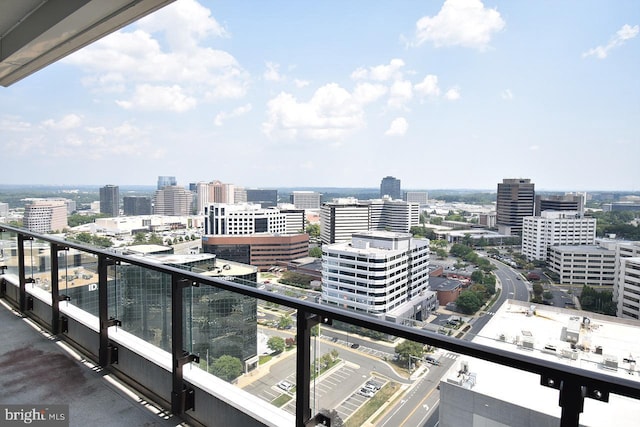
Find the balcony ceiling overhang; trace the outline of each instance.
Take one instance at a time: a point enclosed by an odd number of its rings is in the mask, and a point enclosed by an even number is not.
[[[176,0],[1,0],[0,5],[0,85],[6,87],[83,47]]]

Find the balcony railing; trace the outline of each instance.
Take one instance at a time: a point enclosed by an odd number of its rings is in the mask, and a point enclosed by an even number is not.
[[[299,427],[331,422],[312,408],[313,356],[311,351],[314,326],[338,321],[524,371],[540,376],[540,384],[559,390],[560,426],[578,426],[585,398],[607,402],[611,393],[636,399],[640,399],[640,382],[542,359],[415,328],[392,323],[336,308],[260,289],[253,284],[212,277],[136,257],[129,256],[32,232],[0,223],[0,232],[7,233],[15,240],[17,248],[17,284],[13,283],[1,260],[0,296],[15,305],[21,313],[34,319],[54,334],[70,342],[96,360],[104,368],[110,369],[139,386],[170,406],[172,412],[188,421],[193,420],[206,425],[220,421],[220,417],[228,417],[225,425],[277,425],[288,417],[254,416],[249,404],[237,403],[235,409],[216,413],[208,402],[205,389],[192,379],[185,379],[185,366],[201,360],[205,355],[193,351],[194,339],[188,326],[197,321],[190,302],[192,286],[208,287],[290,308],[296,312],[297,324],[295,329],[297,342],[295,382],[295,425]],[[170,380],[159,379],[154,373],[142,374],[126,366],[125,358],[153,357],[138,348],[128,347],[126,338],[121,338],[117,328],[127,329],[120,318],[132,305],[141,305],[142,324],[157,315],[157,322],[167,327],[160,332],[142,327],[141,331],[153,344],[170,352],[170,363],[156,362],[170,376]],[[159,311],[147,306],[145,301],[136,299],[135,295],[121,295],[115,268],[125,265],[141,267],[146,275],[157,273],[166,278],[167,289],[159,297],[159,304],[163,304],[162,295],[169,296],[169,303]],[[97,276],[95,308],[84,314],[73,306],[73,298],[68,295],[68,255],[64,256],[71,249],[79,251],[92,266],[82,271],[93,271]],[[51,265],[34,255],[33,241],[43,242],[49,249],[48,257]],[[37,288],[34,269],[47,275],[46,298]],[[60,283],[61,259],[65,259],[64,285]],[[98,320],[92,327],[94,334],[86,331],[92,315]],[[232,405],[222,397],[217,396],[220,405]]]

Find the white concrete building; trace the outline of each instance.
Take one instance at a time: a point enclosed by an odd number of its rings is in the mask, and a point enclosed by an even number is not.
[[[540,305],[531,310],[530,303],[509,300],[498,309],[481,332],[473,338],[473,342],[523,356],[566,365],[568,369],[578,368],[595,372],[601,375],[633,381],[640,381],[636,365],[637,356],[640,352],[640,342],[636,338],[640,322],[587,312]],[[440,383],[440,427],[477,426],[543,427],[560,426],[559,390],[541,385],[541,376],[502,365],[460,355]],[[607,403],[588,398],[584,398],[584,410],[580,415],[579,426],[638,426],[638,400],[611,393]],[[446,352],[439,351],[437,357],[444,357]]]
[[[205,227],[205,234],[212,235],[243,235],[259,233],[284,234],[298,234],[304,227],[304,210],[283,211],[277,208],[263,208],[258,204],[232,204],[215,203],[205,207],[205,215],[207,219]]]
[[[320,209],[321,194],[317,192],[311,191],[294,191],[291,195],[290,201],[294,205],[296,209]]]
[[[217,180],[212,182],[198,182],[196,185],[197,213],[200,214],[204,214],[204,208],[212,203],[218,203],[235,204],[235,188],[234,184],[223,183]]]
[[[153,204],[153,213],[156,215],[185,216],[190,214],[193,196],[192,192],[180,186],[167,186],[162,189],[155,192]]]
[[[387,197],[381,199],[366,200],[360,201],[354,198],[336,199],[332,202],[323,204],[321,208],[321,239],[324,244],[328,244],[349,241],[354,233],[365,231],[390,231],[400,233],[406,233],[410,231],[411,227],[419,225],[420,213],[420,207],[418,203],[410,203],[400,200],[394,200]]]
[[[620,281],[620,288],[621,292],[618,293],[618,316],[625,318],[640,319],[640,257],[635,257],[631,258],[621,258]]]
[[[548,264],[548,268],[559,276],[559,283],[564,284],[570,284],[596,286],[611,286],[615,285],[617,277],[617,266],[615,250],[610,249],[597,245],[562,245],[549,247]]]
[[[596,226],[596,218],[584,218],[576,211],[543,211],[540,216],[531,216],[523,218],[522,235],[522,254],[529,260],[547,260],[548,248],[552,246],[565,245],[591,245],[595,244]]]
[[[327,245],[323,245],[322,298],[323,303],[330,304],[346,309],[378,316],[385,319],[401,323],[406,319],[425,320],[429,312],[437,307],[435,293],[429,290],[429,241],[425,239],[413,239],[410,233],[398,233],[383,231],[371,231],[354,234],[351,241]]]
[[[406,202],[413,203],[417,203],[422,206],[428,204],[428,193],[426,192],[412,191],[407,191],[405,192],[404,193],[404,199]]]
[[[54,231],[61,232],[68,227],[67,218],[67,206],[64,200],[49,200],[43,199],[41,200],[33,200],[32,203],[25,205],[25,209],[24,213],[23,222],[24,227],[33,232],[46,233]]]

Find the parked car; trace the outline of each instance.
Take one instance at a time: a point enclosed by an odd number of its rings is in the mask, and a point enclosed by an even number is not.
[[[431,356],[425,356],[425,361],[435,366],[437,366],[439,365],[439,361],[433,357]]]
[[[354,344],[351,344],[351,348],[355,349],[359,348],[360,345],[356,343],[352,343]]]
[[[365,386],[369,387],[373,387],[376,391],[379,390],[380,390],[381,386],[382,385],[374,381],[370,380],[368,381],[367,381]]]
[[[365,388],[361,388],[357,393],[365,397],[369,398],[374,396],[374,392],[370,390]]]
[[[284,381],[280,381],[277,385],[279,388],[287,392],[289,392],[294,386],[293,384],[287,381],[283,380]]]

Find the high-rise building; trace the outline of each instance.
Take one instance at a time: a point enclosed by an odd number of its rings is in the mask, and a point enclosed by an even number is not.
[[[420,212],[418,203],[410,203],[400,200],[392,200],[388,198],[359,201],[353,198],[336,199],[332,202],[323,204],[320,212],[321,228],[321,239],[323,244],[337,243],[348,241],[353,233],[368,231],[389,231],[405,233],[410,231],[411,227],[419,225]]]
[[[326,203],[322,205],[320,214],[321,226],[321,240],[323,244],[329,244],[349,241],[354,233],[369,231],[369,207],[352,198],[345,199],[337,199],[330,203]]]
[[[212,235],[247,235],[259,233],[292,234],[297,234],[303,232],[304,226],[304,210],[281,210],[277,208],[264,208],[257,204],[233,204],[213,203],[205,208],[205,234]]]
[[[402,199],[401,186],[401,180],[391,176],[387,176],[382,179],[380,186],[380,198],[383,198],[385,196],[389,196],[390,198],[399,200]]]
[[[410,233],[397,233],[385,231],[372,231],[354,234],[351,241],[323,246],[322,299],[324,303],[355,311],[383,317],[388,320],[400,322],[404,319],[424,320],[436,304],[435,292],[429,292],[429,241],[425,239],[414,239]]]
[[[156,215],[179,216],[185,216],[190,214],[193,195],[190,191],[182,187],[176,186],[167,186],[160,190],[156,190],[154,198],[154,204],[153,211]]]
[[[564,195],[535,195],[535,216],[540,216],[542,212],[547,210],[558,211],[577,211],[580,216],[584,215],[584,208],[585,198],[583,194],[568,194]]]
[[[321,194],[317,192],[311,191],[294,191],[290,197],[290,202],[294,205],[296,209],[320,209],[320,204]]]
[[[497,188],[497,204],[496,208],[497,214],[496,223],[500,234],[511,235],[520,235],[522,232],[522,226],[523,218],[534,215],[534,202],[535,194],[534,183],[531,183],[530,179],[503,179],[503,183],[498,183]]]
[[[24,227],[33,232],[48,233],[52,231],[61,231],[68,227],[67,218],[67,208],[65,202],[61,200],[35,200],[30,204],[26,204],[23,220]]]
[[[548,247],[562,245],[594,245],[596,235],[596,218],[582,217],[578,211],[546,211],[542,212],[541,216],[532,216],[523,218],[522,241],[522,254],[529,260],[535,260],[544,261],[548,259]]]
[[[151,198],[146,196],[123,196],[123,209],[124,215],[129,216],[150,215],[152,210]]]
[[[203,214],[205,207],[212,203],[216,203],[235,204],[235,186],[232,184],[226,184],[219,181],[208,182],[210,183],[202,182],[196,183],[197,211],[198,214]]]
[[[264,208],[271,207],[276,207],[278,202],[277,190],[261,189],[246,189],[246,202],[250,203],[259,204]]]
[[[100,199],[100,213],[107,214],[113,217],[119,216],[119,206],[120,202],[119,187],[114,185],[107,185],[99,189]]]
[[[404,192],[404,196],[403,200],[407,202],[413,203],[417,203],[420,205],[426,205],[428,202],[428,192],[408,191]]]
[[[158,176],[157,185],[157,189],[160,190],[168,186],[175,186],[177,185],[177,181],[175,176]]]

